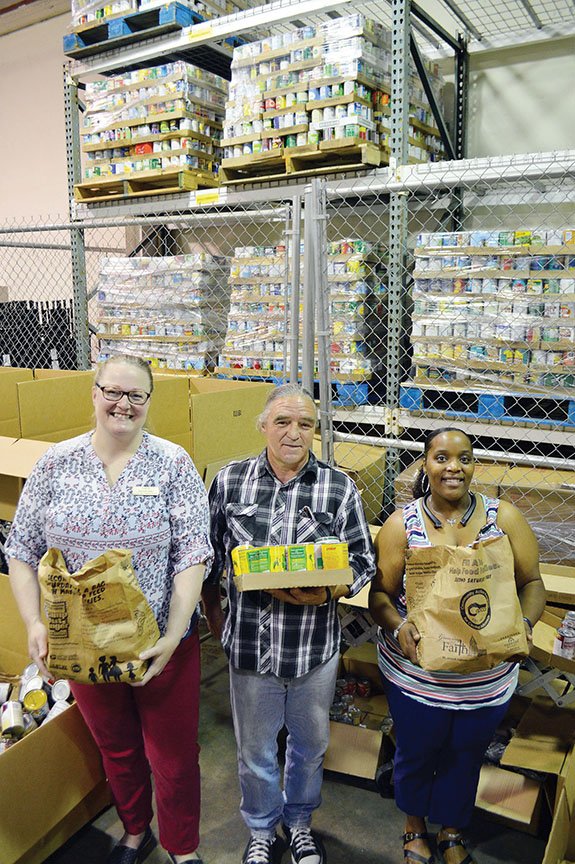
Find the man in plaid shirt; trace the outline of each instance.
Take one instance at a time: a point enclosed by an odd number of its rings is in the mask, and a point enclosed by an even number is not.
[[[230,694],[238,754],[242,815],[251,833],[241,864],[274,864],[286,848],[275,830],[280,823],[289,845],[293,864],[324,864],[326,857],[322,842],[310,829],[313,810],[319,807],[324,756],[329,742],[329,708],[333,698],[338,667],[340,634],[337,599],[354,595],[371,579],[375,571],[372,544],[357,487],[347,475],[316,459],[310,450],[317,421],[316,407],[310,395],[292,383],[272,390],[258,423],[266,441],[266,449],[257,457],[232,463],[218,473],[210,489],[211,541],[216,555],[203,589],[204,608],[212,634],[221,638],[230,663]],[[242,544],[260,546],[318,542],[330,536],[348,543],[353,584],[301,589],[237,592],[232,579],[231,549]],[[287,730],[283,792],[277,755],[277,735],[285,724]],[[224,622],[218,584],[224,569],[228,575],[229,608]]]

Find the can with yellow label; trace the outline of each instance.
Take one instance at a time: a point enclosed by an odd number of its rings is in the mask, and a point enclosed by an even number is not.
[[[323,569],[341,569],[349,566],[349,562],[348,543],[339,542],[337,543],[322,544]]]

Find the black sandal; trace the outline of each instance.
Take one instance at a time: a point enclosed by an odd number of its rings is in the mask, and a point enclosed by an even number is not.
[[[409,858],[419,864],[435,864],[435,858],[432,852],[431,856],[426,857],[412,850],[405,849],[405,844],[417,839],[431,840],[433,836],[426,832],[417,833],[413,832],[409,832],[402,835],[404,860],[407,862]]]
[[[444,854],[446,850],[458,846],[462,846],[465,851],[466,849],[465,842],[461,833],[453,834],[452,833],[444,832],[447,839],[437,841],[437,849],[441,856],[444,862],[446,862]],[[464,859],[458,864],[476,864],[475,859],[468,853]]]

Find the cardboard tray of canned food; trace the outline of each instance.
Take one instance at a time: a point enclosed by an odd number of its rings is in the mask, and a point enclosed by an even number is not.
[[[353,572],[349,565],[348,545],[337,538],[324,538],[322,542],[254,547],[247,545],[236,546],[232,551],[232,560],[234,571],[234,582],[238,591],[295,588],[305,588],[340,585],[353,583]]]
[[[546,607],[540,619],[535,625],[533,633],[533,644],[529,655],[537,661],[566,672],[575,673],[575,628],[573,628],[573,649],[563,640],[564,618],[547,608]]]

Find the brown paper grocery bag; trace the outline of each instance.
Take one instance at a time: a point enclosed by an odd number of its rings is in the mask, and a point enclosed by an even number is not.
[[[39,581],[47,620],[49,645],[46,665],[55,678],[65,678],[84,683],[136,682],[142,679],[150,661],[138,660],[140,652],[154,645],[160,636],[157,623],[150,607],[140,588],[132,566],[131,553],[126,550],[110,550],[98,557],[89,561],[76,573],[69,574],[61,551],[52,547],[43,555],[38,568]]]
[[[528,647],[515,583],[513,554],[508,538],[504,536],[480,542],[471,547],[440,546],[408,549],[406,556],[406,595],[408,616],[422,634],[417,651],[418,660],[422,668],[429,671],[451,671],[464,673],[488,669],[509,658],[528,655]]]

